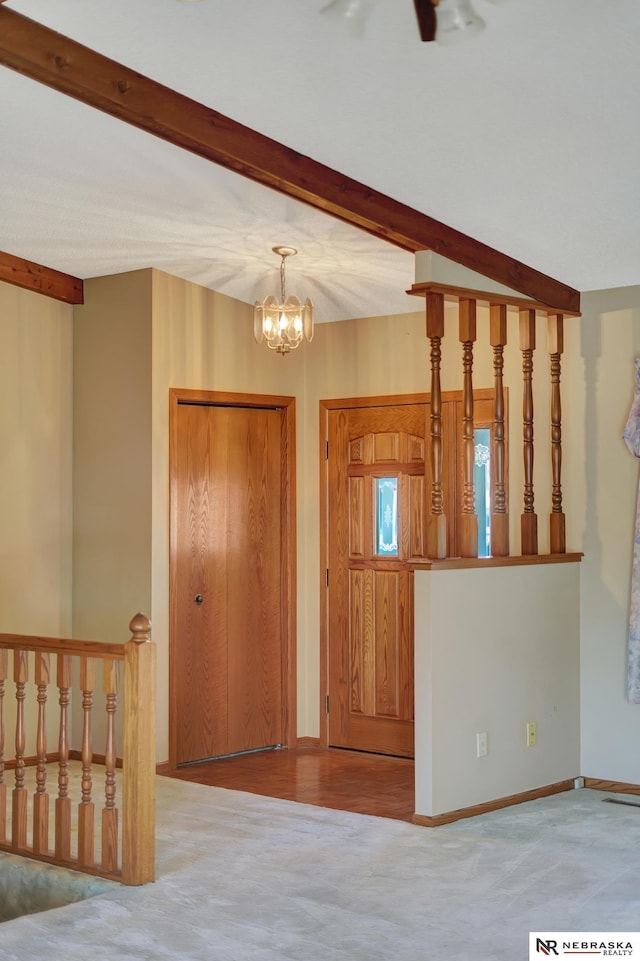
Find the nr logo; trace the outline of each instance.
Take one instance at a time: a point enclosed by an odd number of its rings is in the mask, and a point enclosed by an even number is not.
[[[547,956],[554,955],[558,956],[557,944],[557,940],[547,940],[547,941],[537,938],[536,941],[536,951]]]

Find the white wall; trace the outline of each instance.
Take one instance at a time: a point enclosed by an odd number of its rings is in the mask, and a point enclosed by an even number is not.
[[[621,437],[633,395],[634,357],[640,353],[640,286],[586,294],[582,296],[583,317],[580,322],[580,340],[573,365],[567,371],[569,379],[565,418],[580,424],[580,435],[572,436],[567,454],[571,462],[571,521],[574,532],[578,527],[584,558],[582,566],[581,655],[582,775],[590,777],[640,784],[640,706],[627,703],[625,693],[629,599],[635,509],[639,470],[638,461],[629,453]]]
[[[456,570],[415,571],[415,661],[416,813],[431,816],[523,792],[579,775],[579,563],[569,563]],[[477,758],[476,733],[488,733],[488,756]],[[526,745],[526,722],[537,723],[538,743],[531,748]]]

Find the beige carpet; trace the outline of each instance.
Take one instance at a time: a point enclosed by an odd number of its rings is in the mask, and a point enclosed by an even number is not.
[[[435,829],[417,827],[407,823],[335,811],[164,778],[158,778],[158,881],[141,889],[121,888],[85,901],[4,923],[0,928],[0,960],[49,959],[56,961],[175,961],[181,959],[224,961],[416,961],[423,959],[527,961],[529,930],[634,931],[640,926],[640,808],[603,802],[604,794],[582,789]]]

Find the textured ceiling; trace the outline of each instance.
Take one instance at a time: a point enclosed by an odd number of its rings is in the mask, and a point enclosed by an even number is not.
[[[488,25],[483,34],[453,47],[419,43],[412,0],[376,0],[364,40],[351,40],[318,12],[327,0],[203,0],[199,3],[152,0],[9,0],[7,5],[267,135],[581,290],[640,283],[640,202],[638,96],[640,92],[640,4],[635,0],[515,0],[499,5],[473,0]],[[269,249],[277,243],[297,247],[301,253],[288,264],[288,291],[315,299],[319,321],[420,309],[421,303],[403,293],[413,280],[413,257],[327,216],[226,171],[0,67],[0,249],[84,278],[153,265],[249,302],[277,289],[277,259]]]

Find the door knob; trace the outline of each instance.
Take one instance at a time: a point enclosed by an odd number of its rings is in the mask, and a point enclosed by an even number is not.
[[[203,602],[203,596],[201,593],[197,593],[199,594],[196,594],[194,600],[197,605],[201,605]]]

